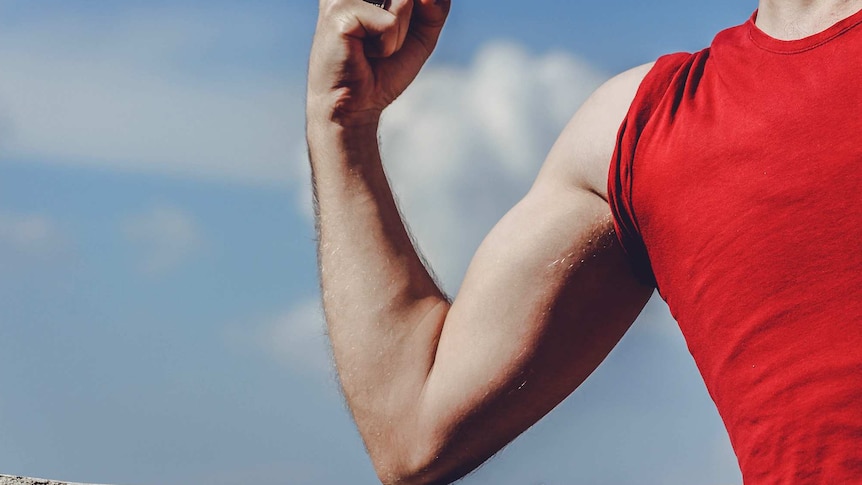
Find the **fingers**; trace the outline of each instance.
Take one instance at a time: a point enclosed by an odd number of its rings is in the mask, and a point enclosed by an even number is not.
[[[363,0],[321,0],[320,5],[321,10],[320,21],[323,25],[318,25],[333,31],[346,38],[361,40],[365,45],[366,54],[370,57],[389,57],[400,49],[408,33],[413,5],[413,0],[388,0],[385,9]]]
[[[450,10],[451,4],[451,0],[414,0],[414,4],[413,15],[411,25],[411,32],[424,46],[430,54],[436,44]]]
[[[368,46],[367,52],[374,57],[389,57],[401,49],[409,31],[414,1],[412,0],[389,0],[386,6],[387,10],[394,18],[394,24],[385,31],[380,33],[376,39],[372,39]]]
[[[450,10],[451,4],[451,0],[414,0],[417,19],[422,20],[425,24],[440,26],[445,20]]]

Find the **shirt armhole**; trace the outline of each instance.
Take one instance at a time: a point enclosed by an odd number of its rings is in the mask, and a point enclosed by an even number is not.
[[[608,198],[613,218],[616,235],[631,265],[636,278],[645,285],[655,286],[656,282],[647,250],[642,238],[635,214],[632,198],[633,170],[637,146],[644,129],[670,86],[674,77],[683,65],[692,55],[688,53],[677,53],[660,57],[644,78],[640,85],[626,117],[623,121],[618,132],[614,153],[610,163],[608,182]]]

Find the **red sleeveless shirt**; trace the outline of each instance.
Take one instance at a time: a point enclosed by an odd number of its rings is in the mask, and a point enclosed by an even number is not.
[[[758,29],[753,21],[719,33],[709,48],[694,54],[675,54],[661,58],[643,82],[621,129],[610,172],[609,197],[618,235],[639,276],[655,285],[678,321],[693,356],[727,428],[746,484],[862,484],[862,24],[862,11],[813,36],[795,41],[778,41]]]

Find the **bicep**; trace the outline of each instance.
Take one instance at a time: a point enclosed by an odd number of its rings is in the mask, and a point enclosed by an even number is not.
[[[433,367],[427,381],[421,412],[429,416],[428,422],[445,423],[449,426],[436,430],[442,443],[451,443],[440,454],[460,463],[481,462],[541,418],[577,387],[600,364],[637,316],[653,290],[636,282],[612,231],[606,203],[594,194],[582,190],[564,194],[534,190],[497,225],[477,253],[460,292],[446,318]]]
[[[433,428],[422,431],[435,437],[437,459],[471,470],[537,421],[574,390],[601,363],[632,323],[653,291],[637,282],[615,235],[604,184],[617,130],[645,70],[641,67],[610,81],[577,113],[553,149],[531,191],[491,231],[473,259],[459,293],[446,314],[432,366],[424,387],[417,424]]]

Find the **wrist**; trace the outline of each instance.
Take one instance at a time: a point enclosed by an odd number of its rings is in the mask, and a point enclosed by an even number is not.
[[[309,102],[306,123],[306,135],[313,166],[322,163],[336,166],[344,164],[351,165],[366,165],[370,160],[379,159],[378,132],[380,114],[371,112],[347,118],[333,116],[333,108],[324,106],[314,106]]]
[[[347,102],[335,93],[327,96],[313,95],[309,93],[306,107],[307,125],[313,126],[365,130],[372,128],[376,130],[379,124],[383,108],[350,106],[352,103]]]
[[[379,121],[371,120],[360,122],[343,123],[323,118],[314,118],[309,114],[306,125],[306,137],[310,147],[313,151],[316,145],[321,144],[331,148],[338,147],[346,148],[372,145],[376,147]]]

